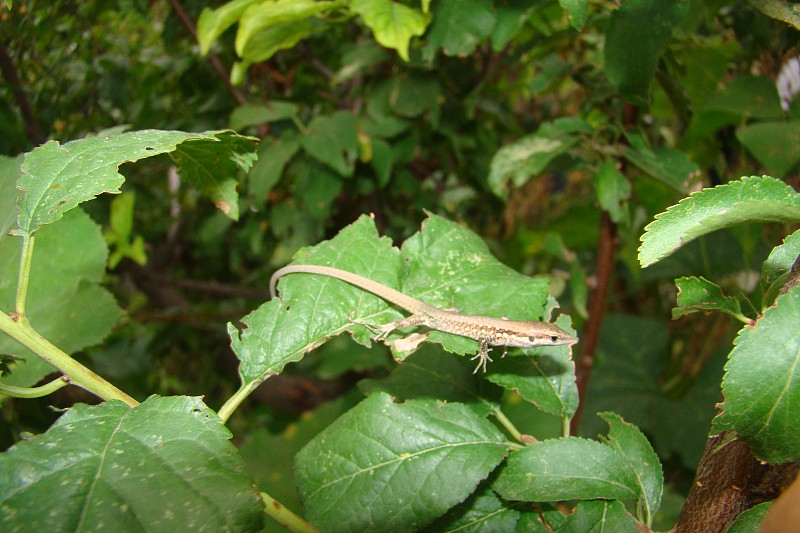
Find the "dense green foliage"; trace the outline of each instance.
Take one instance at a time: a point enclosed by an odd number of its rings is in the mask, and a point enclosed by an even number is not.
[[[756,459],[777,466],[800,457],[800,387],[796,362],[800,293],[786,281],[800,253],[799,222],[800,105],[775,87],[798,44],[798,15],[780,0],[730,2],[693,0],[430,0],[236,0],[226,3],[100,2],[0,2],[3,79],[0,96],[0,383],[4,453],[0,454],[0,521],[5,529],[73,530],[103,528],[279,530],[278,522],[295,531],[447,531],[458,529],[561,531],[668,529],[679,517],[687,491],[710,434],[744,440]],[[321,276],[293,275],[280,280],[278,300],[266,292],[270,272],[291,261],[330,265],[362,274],[430,304],[480,315],[555,322],[580,337],[579,345],[496,351],[485,375],[472,373],[477,341],[439,332],[377,342],[370,327],[404,316],[393,305],[356,288]],[[741,530],[757,527],[762,509],[741,519]],[[74,407],[61,415],[46,406]]]

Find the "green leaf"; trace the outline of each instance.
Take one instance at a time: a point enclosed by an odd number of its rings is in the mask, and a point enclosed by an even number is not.
[[[588,0],[559,0],[559,2],[563,8],[568,14],[571,26],[576,30],[580,31],[583,28],[587,21],[589,16],[589,5]]]
[[[308,133],[302,138],[301,143],[304,150],[317,160],[328,165],[343,176],[352,176],[358,153],[357,124],[357,117],[349,112],[339,111],[329,116],[317,115],[308,126]]]
[[[726,533],[758,533],[760,530],[760,526],[767,513],[775,501],[768,501],[754,506],[744,511],[736,517],[736,520],[727,528]]]
[[[784,274],[789,272],[800,254],[800,229],[785,238],[783,243],[773,249],[763,265],[761,277],[762,281],[767,284],[773,284]]]
[[[54,222],[80,203],[90,200],[102,193],[118,193],[125,178],[117,172],[121,164],[173,151],[182,143],[190,140],[217,141],[216,134],[193,134],[176,131],[143,130],[104,137],[95,137],[74,141],[61,145],[56,141],[50,141],[26,154],[18,185],[23,191],[18,218],[18,233],[32,233],[42,226]]]
[[[246,9],[252,5],[264,1],[262,0],[233,0],[214,10],[206,7],[201,13],[197,25],[197,37],[200,48],[201,55],[207,54],[213,42],[229,27],[238,21]]]
[[[133,236],[133,226],[135,199],[135,193],[131,191],[119,195],[112,200],[110,208],[110,229],[103,234],[106,241],[113,250],[109,257],[108,266],[112,269],[116,267],[123,258],[128,258],[143,266],[147,260],[143,238],[139,236]]]
[[[248,178],[249,190],[252,196],[260,203],[264,201],[269,193],[279,181],[287,164],[300,148],[300,140],[294,135],[285,135],[279,138],[266,138],[260,144],[258,150],[258,158],[250,171]]]
[[[439,307],[456,307],[468,313],[522,320],[540,320],[545,314],[548,281],[544,278],[531,279],[513,271],[494,258],[480,237],[459,225],[431,214],[420,231],[405,242],[401,254],[388,239],[378,237],[373,220],[363,216],[355,223],[341,231],[334,239],[300,251],[295,257],[298,262],[333,266],[362,275]],[[320,275],[294,274],[281,280],[279,286],[282,303],[276,299],[267,303],[242,320],[249,327],[240,334],[229,324],[233,348],[242,362],[240,373],[244,383],[260,381],[270,374],[280,372],[285,364],[300,360],[306,352],[331,337],[352,330],[357,341],[368,345],[370,336],[367,328],[353,321],[376,325],[403,316],[382,299],[339,280]],[[478,346],[476,341],[459,336],[433,331],[428,340],[442,344],[445,350],[456,353],[476,353]],[[502,295],[497,293],[498,285],[506,288]]]
[[[766,169],[769,173],[779,178],[786,176],[789,172],[795,168],[800,160],[800,152],[796,149],[800,142],[800,122],[764,122],[742,126],[736,132],[737,138],[742,144]]]
[[[261,426],[247,433],[245,442],[239,446],[239,451],[247,466],[247,473],[253,477],[259,488],[296,513],[302,514],[302,504],[294,483],[293,461],[295,456],[312,438],[363,399],[354,389],[352,392],[303,413],[296,422],[290,424],[280,433],[274,435]]]
[[[719,286],[701,277],[684,277],[674,280],[678,289],[677,300],[677,306],[672,309],[672,318],[675,319],[688,313],[704,311],[722,311],[742,321],[750,322],[743,314],[738,300],[733,297],[725,296]]]
[[[78,531],[162,529],[175,531],[188,528],[215,531],[260,529],[262,525],[262,503],[244,470],[244,465],[230,441],[231,435],[216,415],[197,398],[179,397],[165,398],[151,397],[133,410],[116,400],[93,406],[78,404],[58,420],[46,433],[18,443],[0,456],[0,509],[0,523],[4,530]],[[42,511],[57,508],[57,513]]]
[[[509,192],[509,184],[515,187],[520,187],[542,172],[553,159],[566,152],[577,143],[578,139],[561,131],[551,124],[545,124],[536,133],[529,135],[501,148],[492,158],[488,180],[489,187],[498,197],[505,198]]]
[[[17,216],[17,211],[16,204],[19,193],[16,189],[16,184],[20,174],[20,166],[23,160],[22,156],[12,158],[4,156],[0,156],[0,242],[7,237],[9,232],[14,226]]]
[[[247,104],[237,107],[230,116],[230,128],[234,130],[240,130],[251,126],[260,125],[292,118],[298,114],[298,105],[290,102],[275,100],[271,100],[266,104]]]
[[[595,179],[596,194],[601,208],[608,212],[610,217],[615,223],[619,223],[626,214],[625,210],[626,200],[631,196],[631,186],[627,179],[617,170],[614,164],[610,162],[606,162],[599,167]]]
[[[320,168],[316,165],[297,165],[306,172],[295,170],[295,179],[292,183],[293,191],[299,205],[304,206],[311,217],[321,221],[325,220],[330,216],[334,202],[341,192],[343,187],[342,178],[325,167]]]
[[[415,297],[441,307],[460,309],[464,313],[508,318],[514,320],[542,320],[545,315],[548,281],[545,277],[530,278],[510,269],[492,255],[487,245],[478,235],[456,223],[435,215],[431,215],[423,223],[422,230],[406,240],[402,247],[402,255],[405,262],[406,279],[403,284],[404,292]],[[498,294],[497,287],[505,287],[503,292]]]
[[[751,446],[756,456],[775,464],[797,459],[800,455],[800,421],[796,415],[796,408],[800,401],[800,367],[798,360],[800,352],[800,336],[797,332],[797,318],[800,314],[800,288],[796,287],[777,298],[775,305],[766,310],[755,326],[743,328],[734,342],[723,382],[724,401],[721,415],[715,419],[714,431],[732,429]]]
[[[545,440],[511,453],[492,488],[504,499],[542,502],[575,499],[628,499],[636,497],[638,489],[636,476],[629,467],[626,458],[610,447],[595,441],[576,437]]]
[[[537,6],[532,3],[519,0],[515,0],[508,5],[505,3],[495,6],[496,12],[496,22],[491,34],[492,50],[496,52],[502,51],[503,49],[525,25]]]
[[[646,525],[651,526],[653,516],[659,507],[663,490],[664,481],[660,460],[645,436],[637,427],[626,422],[617,414],[606,412],[597,415],[608,423],[610,427],[607,439],[607,444],[628,460],[628,466],[636,475],[638,488],[637,507],[642,510],[641,516]]]
[[[350,9],[359,15],[367,26],[371,29],[376,40],[382,46],[396,50],[403,60],[409,61],[409,43],[413,37],[423,35],[430,21],[430,15],[400,3],[389,0],[351,0],[349,5]]]
[[[747,0],[750,4],[767,16],[786,23],[792,26],[796,29],[800,30],[800,13],[795,3],[789,3],[778,0]]]
[[[317,0],[277,0],[263,2],[248,6],[242,15],[240,20],[235,42],[235,50],[239,56],[245,58],[253,54],[247,51],[250,43],[255,40],[255,37],[265,31],[287,23],[291,24],[302,21],[321,13],[336,8],[340,2],[333,2]]]
[[[392,168],[394,163],[394,154],[390,144],[380,139],[372,139],[373,155],[370,162],[376,174],[378,185],[383,188],[388,184],[391,177]]]
[[[441,95],[441,88],[437,80],[430,76],[415,75],[405,76],[397,75],[388,80],[388,99],[391,110],[398,115],[410,118],[417,117],[438,108]]]
[[[276,23],[252,36],[246,43],[241,53],[242,61],[234,66],[231,76],[233,83],[241,83],[247,69],[251,64],[265,61],[281,50],[294,47],[299,41],[309,36],[314,27],[310,19],[305,18],[301,19]]]
[[[757,76],[743,75],[736,78],[710,99],[706,106],[706,110],[723,111],[743,120],[752,119],[781,120],[784,115],[774,80],[764,76]]]
[[[281,372],[286,363],[299,361],[307,352],[327,339],[346,331],[354,331],[356,340],[369,345],[369,336],[364,326],[352,324],[354,319],[372,324],[394,319],[402,315],[394,311],[388,312],[389,304],[377,297],[343,282],[328,277],[297,274],[282,279],[279,284],[280,299],[272,299],[241,320],[247,327],[240,334],[232,324],[227,325],[234,351],[241,361],[240,372],[243,383],[257,382],[272,374]],[[299,252],[294,257],[305,263],[324,264],[352,271],[390,286],[397,287],[401,263],[399,251],[392,247],[390,239],[378,237],[374,222],[368,216],[362,216],[332,239]]]
[[[323,530],[352,531],[413,531],[430,522],[467,497],[502,460],[506,453],[503,435],[490,423],[463,405],[429,400],[411,400],[397,406],[387,394],[374,394],[341,417],[309,443],[295,458],[296,480],[309,521]]]
[[[685,192],[688,180],[698,172],[698,166],[687,157],[686,153],[679,150],[660,147],[650,148],[643,136],[637,132],[633,132],[626,135],[631,147],[624,147],[622,151],[625,158],[646,173],[680,192]]]
[[[238,171],[247,172],[256,159],[254,138],[239,135],[231,131],[209,132],[213,137],[179,145],[171,156],[179,167],[179,173],[186,181],[212,200],[223,213],[233,220],[238,220],[239,211],[236,187],[238,183]]]
[[[629,0],[611,14],[606,35],[604,50],[605,58],[605,71],[610,81],[626,99],[638,105],[646,105],[649,99],[649,89],[659,59],[671,41],[673,28],[680,25],[689,4],[680,0]]]
[[[571,418],[578,406],[578,392],[575,380],[575,367],[571,357],[571,348],[567,346],[537,348],[537,355],[507,357],[494,363],[490,368],[487,376],[488,380],[499,385],[508,390],[514,390],[524,399],[543,411],[564,418]],[[568,325],[569,319],[565,317],[556,323],[567,331],[574,333],[573,329]]]
[[[487,482],[482,487],[465,500],[452,508],[440,519],[427,528],[426,531],[459,532],[482,531],[488,533],[497,532],[532,531],[528,529],[516,529],[521,515],[520,511],[509,505],[498,497],[490,487]]]
[[[794,223],[800,221],[800,196],[788,185],[776,179],[765,176],[761,177],[744,177],[737,181],[693,193],[656,217],[646,228],[641,238],[642,244],[639,250],[639,259],[642,267],[646,267],[669,255],[682,246],[698,237],[722,228],[746,222],[761,221],[770,221]]]
[[[636,533],[640,531],[635,521],[626,510],[624,504],[619,501],[611,501],[598,500],[594,501],[582,501],[577,504],[573,512],[566,518],[565,523],[556,530],[560,533],[596,533],[608,532],[621,533]]]
[[[380,47],[371,41],[365,40],[365,41],[353,43],[351,48],[342,55],[341,62],[341,66],[332,77],[330,83],[334,86],[336,86],[366,72],[372,67],[378,63],[388,59],[388,54]]]
[[[425,48],[424,53],[426,60],[432,60],[439,48],[442,48],[445,54],[453,56],[466,56],[472,53],[478,44],[490,35],[495,23],[495,13],[491,0],[439,0],[434,4],[433,19],[428,35],[428,43]]]
[[[108,335],[121,313],[112,295],[99,285],[105,273],[107,250],[100,227],[79,208],[66,214],[61,220],[38,231],[33,252],[27,300],[27,310],[30,322],[37,331],[66,353],[73,353],[100,342]],[[5,335],[0,335],[0,353],[10,353],[23,357],[27,362],[16,366],[14,374],[2,379],[4,383],[20,386],[31,386],[48,374],[54,371],[53,367]],[[21,240],[17,238],[0,239],[0,310],[8,312],[14,309]]]

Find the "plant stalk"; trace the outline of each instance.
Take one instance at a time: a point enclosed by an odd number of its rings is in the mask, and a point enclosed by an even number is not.
[[[34,329],[30,325],[25,317],[19,317],[15,320],[5,313],[0,312],[0,330],[7,334],[66,375],[70,382],[81,387],[105,400],[117,399],[132,407],[136,407],[139,403],[130,396],[84,366],[44,338]]]
[[[266,514],[290,531],[302,533],[321,533],[319,530],[304,520],[282,504],[265,493],[261,491],[260,495],[265,504],[265,510]]]

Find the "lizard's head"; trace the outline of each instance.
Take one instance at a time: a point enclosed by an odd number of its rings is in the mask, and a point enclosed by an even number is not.
[[[577,339],[567,332],[554,324],[548,323],[537,323],[537,327],[529,333],[528,339],[532,346],[548,346],[563,345],[567,344],[571,345],[577,343]]]

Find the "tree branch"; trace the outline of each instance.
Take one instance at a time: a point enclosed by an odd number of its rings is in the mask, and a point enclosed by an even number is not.
[[[32,106],[23,88],[12,59],[5,45],[5,35],[3,34],[0,39],[0,71],[6,81],[12,89],[16,104],[19,109],[24,121],[27,134],[33,145],[38,146],[44,143],[47,139],[35,114]]]

